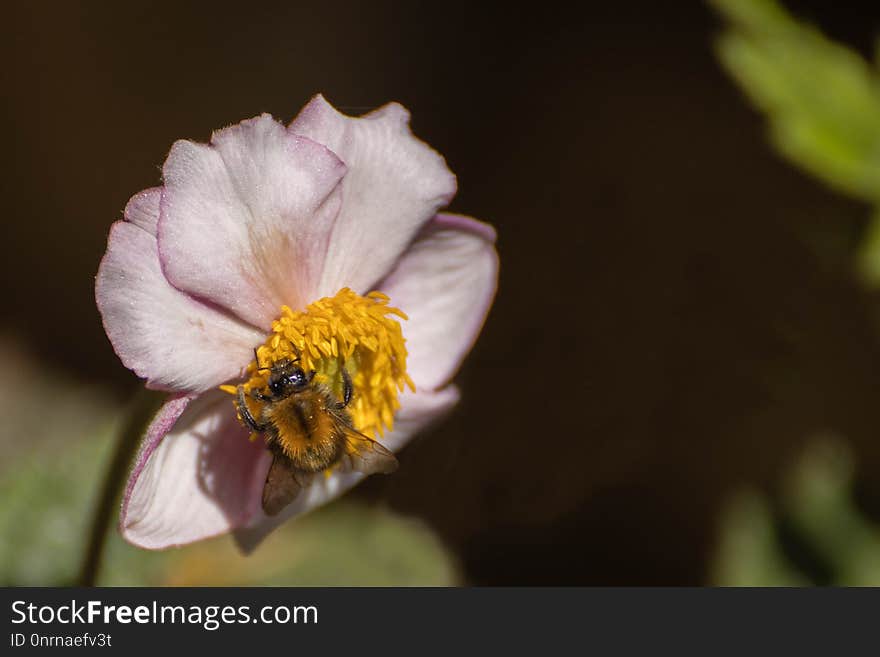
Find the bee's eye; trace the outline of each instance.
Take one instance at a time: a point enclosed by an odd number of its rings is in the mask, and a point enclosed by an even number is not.
[[[283,392],[285,385],[285,381],[281,378],[276,379],[271,379],[269,382],[269,387],[271,392],[276,395],[280,394]]]
[[[307,379],[303,370],[299,368],[295,368],[289,375],[287,379],[290,386],[297,387],[301,387],[307,383]]]

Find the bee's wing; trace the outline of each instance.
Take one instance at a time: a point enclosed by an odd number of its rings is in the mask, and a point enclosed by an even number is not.
[[[304,474],[296,471],[290,459],[283,455],[276,454],[269,469],[262,493],[262,508],[266,514],[272,516],[277,514],[293,500],[307,482],[303,481]]]
[[[347,424],[340,422],[339,427],[345,434],[345,452],[340,462],[340,470],[344,472],[349,471],[356,471],[367,475],[376,474],[387,474],[395,471],[398,467],[398,461],[394,454],[376,441],[357,431]]]

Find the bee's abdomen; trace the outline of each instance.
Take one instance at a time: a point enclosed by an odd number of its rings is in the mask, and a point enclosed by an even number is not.
[[[332,465],[341,457],[345,436],[339,435],[335,424],[324,406],[323,399],[316,395],[295,395],[272,408],[269,419],[275,430],[275,439],[282,450],[291,460],[296,468],[305,472],[318,472],[326,469]]]
[[[324,471],[338,461],[341,455],[341,450],[339,445],[334,442],[324,442],[305,446],[296,453],[294,458],[291,459],[296,467],[302,471],[311,473]]]

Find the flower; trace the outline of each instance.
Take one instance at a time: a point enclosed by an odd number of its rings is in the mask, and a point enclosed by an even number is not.
[[[136,193],[110,231],[108,246],[96,278],[96,301],[108,336],[121,361],[153,387],[170,395],[147,429],[124,493],[120,522],[121,533],[131,543],[156,550],[232,531],[243,549],[250,549],[281,522],[335,498],[365,475],[332,469],[314,478],[282,512],[269,518],[261,509],[261,495],[271,458],[263,440],[253,440],[237,415],[231,386],[258,387],[266,383],[259,369],[293,352],[338,392],[340,367],[351,370],[354,392],[351,415],[356,428],[396,452],[419,430],[452,408],[460,394],[451,380],[479,333],[496,291],[498,263],[494,228],[465,216],[437,212],[455,196],[456,180],[441,156],[410,133],[408,112],[395,102],[359,118],[346,117],[317,95],[286,128],[266,114],[214,132],[209,144],[176,141],[163,166],[163,186]]]

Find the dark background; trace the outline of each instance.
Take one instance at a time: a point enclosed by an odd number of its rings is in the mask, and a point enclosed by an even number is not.
[[[470,583],[693,584],[704,582],[722,501],[742,482],[757,482],[772,492],[779,474],[811,433],[827,429],[846,435],[858,458],[860,501],[870,513],[880,508],[880,349],[875,298],[858,285],[851,262],[869,211],[821,187],[777,158],[766,143],[764,124],[718,67],[711,48],[721,23],[700,3],[622,3],[463,5],[444,3],[56,2],[9,4],[4,19],[5,150],[1,328],[44,361],[86,382],[107,384],[123,402],[139,384],[118,362],[105,336],[93,300],[93,283],[109,227],[134,192],[156,184],[167,149],[179,137],[207,140],[212,129],[267,111],[286,121],[317,91],[351,114],[397,99],[412,111],[414,132],[443,153],[460,182],[452,208],[497,226],[502,272],[497,300],[478,344],[459,376],[464,402],[448,421],[407,448],[396,476],[372,479],[356,493],[428,519],[458,556]],[[880,8],[854,3],[790,2],[789,7],[868,56],[880,22]]]

